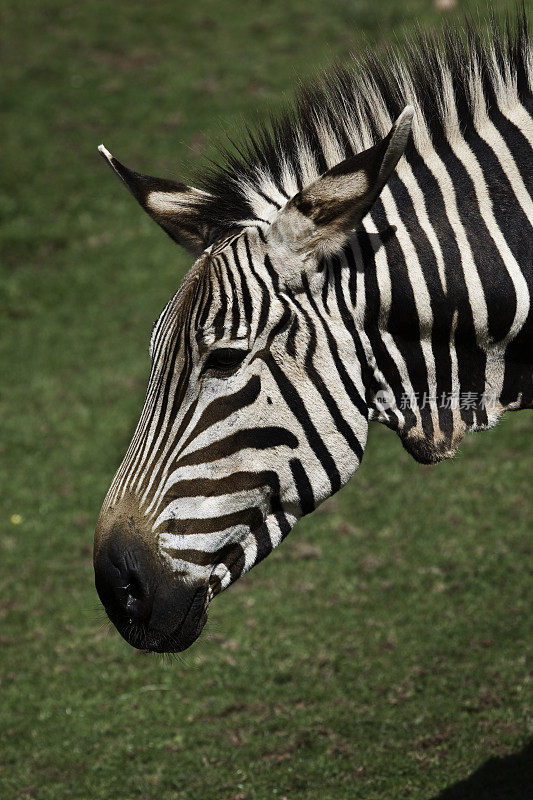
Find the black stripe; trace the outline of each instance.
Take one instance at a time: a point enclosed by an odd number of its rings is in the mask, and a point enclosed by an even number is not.
[[[301,513],[305,515],[313,511],[315,507],[315,501],[311,483],[303,466],[299,459],[293,457],[289,463],[294,482],[298,496]]]
[[[288,332],[285,345],[288,353],[292,358],[296,359],[296,339],[297,333],[299,329],[299,324],[297,316],[294,316]]]
[[[212,401],[204,410],[199,420],[186,440],[181,447],[182,452],[198,435],[211,426],[226,419],[237,411],[254,403],[259,395],[261,384],[259,377],[254,374],[243,388],[230,395],[225,395]]]
[[[237,251],[237,242],[232,242],[231,247],[235,261],[236,266],[239,274],[241,287],[241,293],[243,301],[244,315],[245,320],[250,324],[253,318],[253,309],[252,302],[246,278],[243,271]]]
[[[230,335],[232,339],[236,338],[240,323],[240,311],[236,287],[235,280],[233,273],[228,260],[224,253],[220,253],[220,257],[223,261],[226,268],[226,275],[230,284],[232,313],[232,323]]]
[[[159,532],[175,533],[180,535],[217,533],[242,524],[252,530],[256,529],[263,522],[263,515],[260,509],[256,507],[252,507],[213,518],[173,519],[163,522],[158,528]],[[206,553],[202,551],[175,549],[173,557],[177,557],[192,561],[198,564],[204,564],[215,563],[219,560],[216,553]],[[197,553],[208,560],[202,561],[193,561],[190,555]],[[170,549],[165,551],[170,553]]]
[[[469,146],[474,153],[482,170],[489,195],[492,202],[492,208],[495,220],[510,249],[519,264],[526,264],[529,253],[529,242],[523,232],[530,230],[530,223],[518,200],[510,181],[493,149],[474,131],[468,141]],[[533,156],[530,148],[529,153],[524,160],[533,163]],[[516,166],[519,162],[518,153],[511,152]],[[533,170],[530,166],[529,182],[531,186],[533,179]],[[501,287],[506,300],[510,300],[511,296],[507,294],[505,288]]]
[[[247,233],[245,231],[244,239],[249,267],[254,277],[261,289],[261,309],[257,326],[256,337],[260,336],[267,322],[270,309],[270,296],[266,285],[262,278],[255,269],[250,249],[250,246]]]
[[[220,304],[213,320],[213,326],[216,330],[220,330],[224,329],[228,307],[228,301],[226,292],[221,272],[220,260],[217,258],[214,264],[214,275],[218,284],[218,301]]]
[[[284,446],[294,449],[298,446],[298,439],[290,432],[280,427],[268,426],[240,430],[178,459],[176,466],[179,467],[196,465],[211,462],[234,454],[244,449],[266,450],[280,446]]]
[[[357,360],[361,370],[362,381],[367,392],[372,380],[372,372],[358,332],[354,320],[354,313],[356,302],[356,294],[357,268],[351,245],[348,243],[343,251],[348,264],[349,271],[348,282],[351,301],[353,292],[353,305],[351,311],[347,307],[342,286],[342,271],[340,259],[337,259],[337,268],[333,271],[336,301],[342,321],[353,341]],[[368,417],[368,398],[365,396],[366,417]]]
[[[264,254],[264,265],[271,279],[273,287],[275,294],[279,296],[280,289],[279,284],[279,279],[278,275],[273,266],[268,254]]]
[[[163,499],[162,506],[181,498],[207,497],[227,495],[267,487],[269,488],[271,497],[277,497],[279,493],[279,479],[277,473],[272,471],[246,472],[236,472],[231,475],[220,478],[200,478],[178,481],[168,490]]]
[[[531,194],[533,177],[532,173],[531,145],[518,127],[503,114],[499,109],[496,102],[489,105],[489,117],[499,132],[502,136],[514,158],[517,168],[527,189]],[[525,110],[533,119],[533,99],[530,98],[525,106]]]

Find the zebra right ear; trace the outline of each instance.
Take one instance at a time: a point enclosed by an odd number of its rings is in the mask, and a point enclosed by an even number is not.
[[[350,234],[356,229],[379,195],[404,152],[409,138],[414,111],[413,106],[407,106],[396,120],[388,134],[374,146],[332,167],[311,184],[300,191],[281,209],[272,223],[270,230],[274,242],[285,245],[307,258],[312,255],[320,257],[339,251]]]
[[[153,177],[135,172],[118,161],[102,144],[97,149],[144,209],[163,229],[175,241],[197,257],[205,250],[209,243],[209,227],[205,219],[202,219],[202,204],[211,195],[200,190],[172,180]]]

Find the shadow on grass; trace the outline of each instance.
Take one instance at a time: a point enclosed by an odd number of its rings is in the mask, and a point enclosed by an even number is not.
[[[502,758],[496,757],[490,759],[469,777],[445,789],[431,800],[530,800],[533,796],[533,738],[522,751]]]

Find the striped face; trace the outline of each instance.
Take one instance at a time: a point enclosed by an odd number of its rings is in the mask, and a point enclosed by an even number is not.
[[[390,174],[407,139],[408,124],[399,141],[393,132],[380,144],[342,169],[334,169],[292,199],[272,220],[247,226],[203,249],[183,284],[154,325],[150,346],[152,366],[145,402],[135,434],[103,504],[95,537],[96,587],[111,619],[130,644],[153,650],[182,650],[195,640],[204,624],[209,600],[263,558],[287,535],[299,518],[340,488],[358,467],[366,443],[367,415],[347,271],[325,255],[339,248],[387,179],[379,171],[388,156]],[[147,189],[133,188],[143,204],[168,231],[168,216],[190,190],[154,187],[152,182]],[[202,235],[187,219],[188,242]],[[113,159],[112,165],[124,179],[125,168]],[[390,151],[393,144],[397,150],[395,160]]]
[[[105,508],[115,510],[135,497],[138,511],[156,539],[160,553],[173,570],[189,580],[208,581],[213,594],[224,588],[271,550],[302,515],[339,488],[356,466],[347,451],[341,457],[348,462],[339,475],[339,448],[335,444],[337,423],[330,419],[323,429],[320,390],[306,376],[313,363],[324,372],[321,383],[334,374],[333,355],[316,319],[316,302],[321,286],[291,295],[281,291],[273,262],[268,255],[259,229],[251,228],[201,256],[186,282],[155,323],[150,347],[152,370],[145,405],[131,447],[110,489]],[[314,405],[321,416],[310,416],[309,409]]]

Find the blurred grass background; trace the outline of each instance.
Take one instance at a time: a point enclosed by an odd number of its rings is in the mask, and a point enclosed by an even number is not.
[[[243,800],[323,798],[526,799],[532,784],[527,715],[531,702],[526,660],[530,626],[532,415],[508,415],[494,431],[467,438],[456,461],[425,469],[407,457],[393,433],[374,425],[361,471],[343,491],[306,520],[269,559],[214,602],[207,634],[178,661],[139,654],[103,625],[91,573],[92,530],[104,495],[129,441],[140,410],[148,368],[149,328],[191,262],[140,210],[99,158],[96,148],[101,141],[129,165],[141,171],[190,181],[228,131],[239,139],[243,127],[285,103],[298,77],[310,79],[324,66],[355,51],[438,25],[443,14],[428,0],[271,0],[184,2],[3,0],[0,11],[3,80],[0,214],[2,382],[0,388],[2,511],[0,517],[0,798],[129,798]],[[452,19],[465,10],[486,12],[482,3],[462,2],[446,15]],[[497,16],[514,4],[496,2]]]

